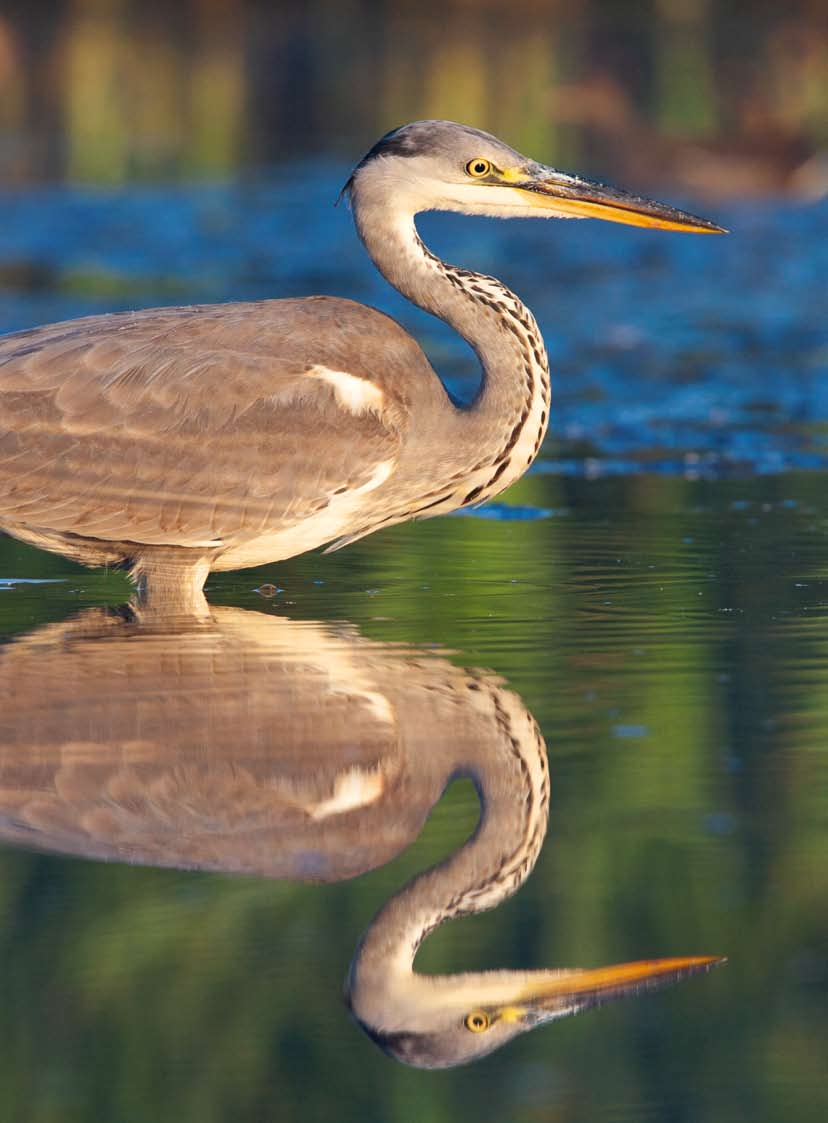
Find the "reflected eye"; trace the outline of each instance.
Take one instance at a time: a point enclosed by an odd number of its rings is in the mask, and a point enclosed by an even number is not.
[[[465,1025],[471,1032],[478,1033],[485,1031],[490,1026],[490,1019],[488,1015],[485,1011],[480,1010],[469,1013],[465,1019]]]
[[[468,174],[473,177],[478,178],[484,177],[490,173],[492,167],[490,162],[483,158],[475,158],[467,163],[465,169]]]

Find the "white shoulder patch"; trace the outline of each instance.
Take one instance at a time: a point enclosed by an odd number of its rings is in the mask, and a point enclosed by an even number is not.
[[[333,792],[329,798],[311,806],[307,809],[311,819],[318,820],[341,814],[372,804],[382,796],[386,785],[380,768],[368,770],[355,767],[337,775]]]
[[[355,414],[360,414],[372,410],[378,412],[384,407],[385,396],[382,390],[370,380],[342,371],[334,370],[321,365],[316,365],[307,370],[307,377],[320,379],[328,383],[333,389],[339,405]]]

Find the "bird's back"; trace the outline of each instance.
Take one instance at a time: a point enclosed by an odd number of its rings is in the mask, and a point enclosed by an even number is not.
[[[335,499],[367,488],[396,465],[417,394],[443,394],[419,346],[396,322],[375,310],[348,300],[317,298],[163,309],[86,318],[13,334],[0,339],[0,526],[24,536],[47,532],[103,542],[227,549],[276,527],[288,528],[329,507]],[[121,560],[115,555],[87,560]],[[84,561],[82,542],[75,554]]]

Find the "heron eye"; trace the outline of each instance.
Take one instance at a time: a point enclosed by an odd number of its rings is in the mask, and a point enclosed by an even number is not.
[[[490,1019],[488,1015],[485,1011],[475,1011],[467,1015],[465,1019],[465,1027],[476,1034],[484,1031],[490,1026]]]
[[[480,178],[488,175],[491,171],[491,163],[487,160],[483,158],[475,158],[467,163],[465,169],[468,174],[475,178]]]

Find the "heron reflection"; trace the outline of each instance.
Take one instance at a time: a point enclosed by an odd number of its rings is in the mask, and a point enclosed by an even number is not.
[[[375,1042],[404,1063],[443,1068],[479,1057],[536,1025],[631,992],[706,969],[717,961],[711,957],[675,958],[586,970],[499,971],[427,976],[414,971],[415,952],[428,934],[450,918],[493,908],[520,888],[535,864],[548,826],[549,778],[545,746],[537,725],[516,694],[492,674],[460,668],[444,658],[369,640],[351,626],[299,622],[232,608],[216,608],[211,619],[176,629],[140,624],[129,613],[91,610],[13,641],[0,651],[0,838],[12,844],[92,858],[320,882],[349,879],[389,861],[417,837],[431,809],[454,777],[470,777],[480,797],[481,815],[475,834],[445,861],[411,881],[379,910],[356,949],[346,987],[348,1006]]]

